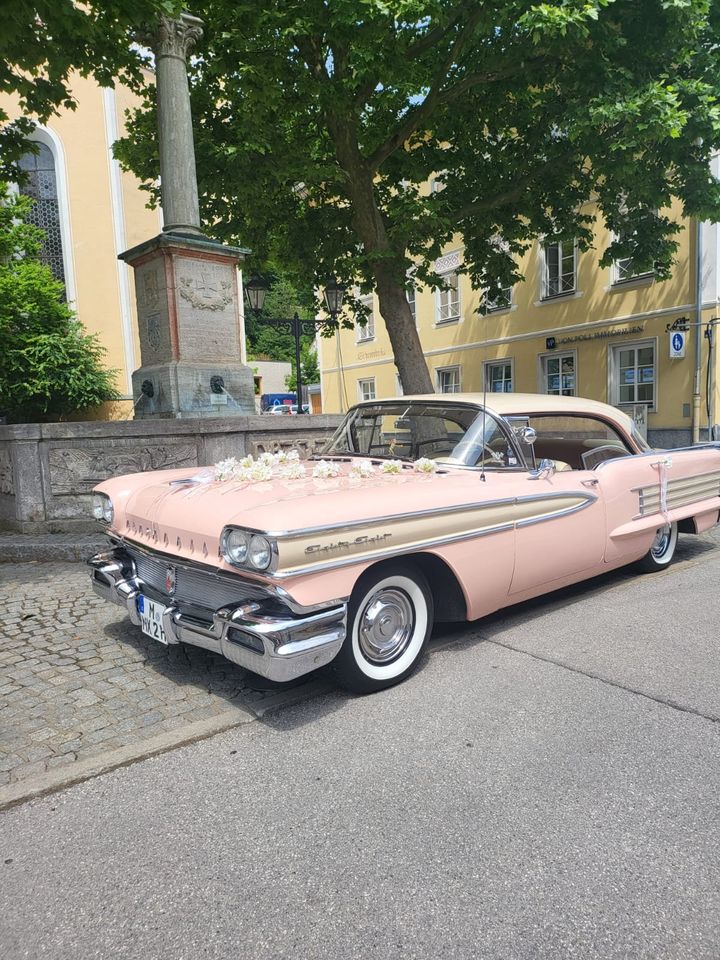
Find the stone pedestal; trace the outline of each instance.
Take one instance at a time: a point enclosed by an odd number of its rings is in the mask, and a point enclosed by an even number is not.
[[[237,267],[246,251],[225,246],[202,236],[166,232],[121,254],[121,258],[134,267],[142,366],[132,376],[136,418],[189,418],[254,413],[254,380],[252,370],[241,362],[241,325]]]

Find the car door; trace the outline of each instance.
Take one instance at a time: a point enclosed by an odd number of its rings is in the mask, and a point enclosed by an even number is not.
[[[516,502],[515,537],[515,564],[509,596],[519,599],[525,594],[530,595],[553,589],[573,580],[592,576],[602,569],[606,536],[605,506],[595,470],[564,470],[535,478],[525,477]]]

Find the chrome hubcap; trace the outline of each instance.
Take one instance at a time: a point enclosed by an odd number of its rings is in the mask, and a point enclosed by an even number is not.
[[[361,614],[358,629],[358,640],[361,652],[368,661],[380,664],[385,664],[398,658],[407,647],[412,637],[414,625],[414,608],[408,595],[403,591],[396,588],[386,588],[375,593],[367,602]]]
[[[652,545],[651,550],[652,555],[657,559],[661,559],[666,552],[670,543],[671,535],[671,525],[667,525],[658,530]]]

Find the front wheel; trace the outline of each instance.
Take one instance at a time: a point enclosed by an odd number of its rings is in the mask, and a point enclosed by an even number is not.
[[[433,600],[427,580],[420,570],[409,564],[391,563],[369,571],[360,578],[350,598],[347,636],[339,653],[333,662],[333,668],[340,685],[356,693],[370,693],[389,687],[406,679],[417,666],[427,645],[433,622]]]
[[[639,569],[644,572],[655,572],[666,568],[671,562],[675,553],[678,535],[677,523],[673,522],[659,528],[649,551],[638,563]]]

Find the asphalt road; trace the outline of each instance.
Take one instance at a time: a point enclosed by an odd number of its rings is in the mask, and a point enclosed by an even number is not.
[[[678,564],[658,576],[635,578],[621,572],[465,627],[439,630],[425,668],[402,687],[364,699],[329,693],[208,740],[115,772],[0,814],[0,953],[5,957],[135,960],[426,958],[624,958],[716,960],[720,954],[720,650],[717,622],[720,540],[685,538]]]

